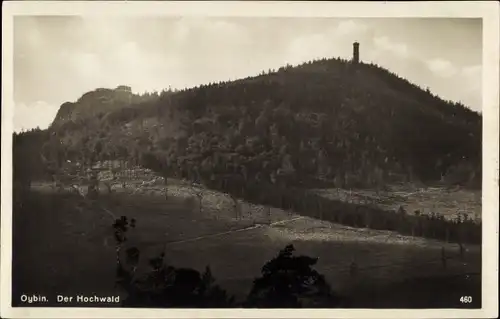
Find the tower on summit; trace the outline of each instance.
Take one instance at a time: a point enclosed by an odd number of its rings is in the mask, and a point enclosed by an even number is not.
[[[359,44],[358,42],[354,42],[353,45],[353,57],[352,59],[353,63],[359,63]]]

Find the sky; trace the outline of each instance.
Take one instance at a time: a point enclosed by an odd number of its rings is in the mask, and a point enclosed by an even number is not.
[[[364,62],[374,62],[448,100],[459,101],[474,110],[481,111],[482,19],[403,18],[349,19],[327,18],[213,17],[121,17],[51,16],[19,16],[14,18],[14,131],[37,127],[46,128],[53,120],[60,105],[67,101],[75,101],[84,93],[99,87],[113,88],[119,85],[130,85],[135,93],[158,91],[169,87],[180,89],[214,81],[231,80],[257,74],[263,70],[276,69],[288,63],[295,65],[316,58],[340,57],[350,59],[352,55],[352,42],[360,42],[360,59]]]

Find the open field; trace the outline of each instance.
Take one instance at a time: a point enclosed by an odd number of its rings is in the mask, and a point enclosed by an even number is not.
[[[239,298],[243,298],[251,288],[252,280],[258,275],[263,264],[274,256],[287,244],[293,243],[298,253],[320,258],[316,269],[325,275],[334,290],[342,294],[358,297],[358,302],[372,300],[374,295],[383,293],[390,298],[401,298],[408,293],[406,304],[423,300],[409,295],[419,294],[438,299],[444,293],[436,288],[437,280],[445,281],[450,276],[469,273],[460,277],[464,283],[448,292],[451,301],[456,299],[456,303],[447,307],[460,307],[459,296],[476,293],[475,302],[480,301],[480,279],[477,275],[480,271],[480,247],[468,246],[464,261],[458,261],[458,245],[398,235],[390,232],[353,228],[300,216],[273,208],[269,217],[267,208],[242,203],[240,218],[236,218],[230,199],[223,194],[204,190],[201,212],[192,193],[200,191],[175,180],[169,187],[169,201],[164,200],[160,187],[146,187],[139,190],[133,186],[100,196],[99,202],[91,206],[77,194],[55,194],[47,185],[34,184],[30,199],[19,209],[14,211],[14,235],[13,300],[15,305],[19,295],[44,292],[48,295],[82,293],[115,294],[115,255],[111,224],[114,216],[124,215],[137,220],[137,229],[130,233],[131,244],[137,244],[141,251],[141,267],[151,258],[165,250],[167,261],[174,266],[194,268],[201,271],[208,264],[220,285]],[[361,270],[356,278],[349,277],[349,264],[354,260]],[[441,263],[441,247],[445,247],[449,260],[445,270]],[[431,279],[417,281],[421,287],[417,292],[412,288],[416,277]],[[398,305],[406,306],[402,300]]]
[[[401,205],[405,209],[407,213],[412,214],[417,210],[425,214],[433,212],[441,214],[447,219],[455,219],[458,213],[467,213],[470,218],[481,218],[481,191],[457,188],[453,189],[449,189],[442,187],[435,187],[419,188],[408,186],[397,186],[393,185],[387,190],[381,190],[378,192],[370,190],[320,189],[313,191],[316,193],[330,199],[340,200],[346,202],[374,205],[385,210],[392,210],[397,211]]]

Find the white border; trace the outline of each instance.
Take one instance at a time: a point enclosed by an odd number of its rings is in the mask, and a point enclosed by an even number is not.
[[[47,1],[10,1],[3,3],[2,22],[2,111],[1,177],[1,265],[0,316],[10,318],[182,318],[325,318],[329,317],[346,318],[493,318],[498,316],[498,169],[499,136],[498,132],[500,72],[499,65],[499,19],[500,7],[496,1],[442,2],[304,2],[257,2],[243,1],[184,2],[178,1],[161,2]],[[483,17],[483,193],[483,272],[482,276],[483,290],[482,294],[483,308],[478,310],[439,309],[435,310],[412,310],[390,309],[385,310],[335,309],[314,310],[308,309],[276,310],[243,309],[187,310],[80,308],[11,308],[11,274],[12,178],[13,86],[13,55],[12,48],[14,15],[84,15],[157,16],[178,15],[219,16],[330,17],[349,17],[353,18],[372,17],[456,17]]]

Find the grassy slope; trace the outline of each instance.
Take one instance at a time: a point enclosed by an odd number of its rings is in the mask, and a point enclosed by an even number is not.
[[[441,244],[422,239],[398,237],[385,232],[350,228],[305,218],[281,226],[252,228],[245,231],[231,231],[251,227],[254,219],[264,221],[266,215],[261,212],[259,217],[248,217],[239,221],[234,220],[231,211],[221,207],[217,215],[207,209],[201,215],[196,207],[179,198],[166,201],[150,192],[136,195],[116,192],[113,197],[103,196],[100,205],[117,214],[136,218],[138,222],[138,233],[132,235],[132,241],[137,243],[147,257],[153,256],[165,248],[168,261],[178,266],[191,267],[202,270],[208,263],[221,285],[239,297],[244,297],[251,285],[251,280],[259,274],[260,267],[288,243],[294,242],[298,253],[319,257],[318,270],[326,275],[334,289],[343,293],[352,293],[361,298],[385,287],[416,276],[439,276],[480,270],[480,260],[477,248],[471,247],[466,265],[450,261],[448,271],[444,271],[439,261]],[[113,294],[114,274],[114,254],[110,215],[97,209],[76,208],[80,200],[76,197],[64,198],[49,193],[33,193],[33,201],[21,211],[14,211],[14,302],[20,293],[36,293],[45,292],[49,295],[69,292]],[[348,279],[348,266],[353,258],[363,270],[357,280]],[[281,219],[295,218],[286,212],[273,211],[272,218]],[[422,286],[421,294],[427,295],[437,291],[433,285]],[[221,235],[183,243],[179,241],[217,233]],[[407,284],[396,288],[402,293],[415,293]],[[179,195],[187,190],[181,185],[171,187]],[[456,254],[457,248],[451,244],[447,248],[448,254]],[[210,207],[211,203],[205,202],[205,207]]]

